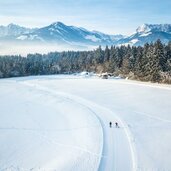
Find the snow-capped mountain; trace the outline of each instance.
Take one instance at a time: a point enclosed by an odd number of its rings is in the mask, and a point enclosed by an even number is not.
[[[37,29],[32,29],[24,27],[22,27],[18,25],[12,23],[6,26],[0,26],[0,35],[1,39],[2,37],[6,38],[5,37],[13,38],[21,35],[22,34],[27,34],[32,32],[36,30]]]
[[[49,42],[55,42],[71,44],[78,43],[83,43],[93,45],[102,44],[106,45],[107,44],[112,44],[113,42],[110,36],[99,32],[91,31],[86,30],[86,29],[73,26],[68,26],[64,24],[61,22],[55,22],[48,26],[38,29],[31,33],[25,33],[17,37],[17,39],[24,40],[40,41]]]
[[[171,24],[143,24],[142,26],[138,27],[136,31],[140,33],[152,31],[161,32],[170,32],[171,34]]]
[[[117,43],[118,45],[122,44],[124,45],[128,45],[128,44],[137,46],[138,45],[143,45],[148,42],[149,43],[154,42],[159,39],[164,43],[168,43],[171,39],[171,24],[143,24],[143,25],[137,28],[135,33],[130,36],[127,37],[123,39],[120,39]]]
[[[148,42],[149,43],[153,42],[159,39],[164,43],[170,42],[171,38],[171,24],[144,24],[136,29],[136,32],[130,36],[116,35],[110,35],[102,33],[98,31],[90,31],[84,28],[80,27],[70,26],[66,25],[61,22],[56,22],[44,27],[32,29],[13,24],[10,24],[6,26],[0,26],[0,43],[4,45],[6,40],[9,43],[13,42],[13,44],[17,42],[17,46],[21,46],[25,43],[31,45],[47,45],[47,43],[50,47],[54,43],[64,47],[68,46],[71,47],[70,49],[80,50],[81,49],[83,50],[91,48],[91,50],[94,46],[103,45],[101,46],[110,45],[128,45],[128,44],[137,46],[139,45],[143,45]]]

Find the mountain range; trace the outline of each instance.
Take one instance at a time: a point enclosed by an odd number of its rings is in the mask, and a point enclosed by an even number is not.
[[[81,28],[73,26],[68,26],[64,24],[61,22],[55,22],[48,26],[40,28],[31,29],[19,26],[20,25],[10,24],[6,26],[0,26],[0,40],[8,40],[26,42],[44,42],[53,43],[72,44],[79,43],[89,45],[100,45],[112,44],[113,42],[114,41],[119,39],[123,37],[122,35],[118,35],[112,36],[96,31],[89,31],[83,28]]]
[[[143,25],[137,28],[135,33],[134,33],[131,35],[121,39],[117,41],[117,44],[123,44],[128,45],[128,44],[136,46],[140,45],[144,45],[145,43],[149,43],[157,41],[159,39],[164,43],[169,43],[167,42],[171,41],[171,24],[143,24]]]
[[[33,44],[48,44],[67,45],[71,47],[73,46],[78,47],[82,46],[84,50],[84,48],[90,46],[94,47],[100,45],[104,46],[107,45],[128,45],[128,44],[136,46],[143,45],[148,42],[149,43],[153,42],[159,39],[164,43],[168,43],[171,39],[171,24],[144,24],[138,27],[134,33],[129,36],[125,36],[120,34],[118,35],[113,35],[105,34],[101,32],[97,31],[90,31],[82,27],[68,26],[61,22],[56,22],[47,26],[39,28],[28,28],[24,27],[14,24],[10,24],[6,26],[0,26],[0,44],[4,44],[7,42],[12,42],[18,45],[22,45],[26,43]]]

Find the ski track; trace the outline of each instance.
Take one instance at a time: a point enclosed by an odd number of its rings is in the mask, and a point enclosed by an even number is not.
[[[78,78],[77,77],[69,78],[43,76],[42,77],[20,78],[16,80],[15,78],[6,80],[8,87],[11,82],[19,83],[22,86],[28,88],[29,92],[34,93],[39,98],[48,96],[47,99],[58,104],[60,109],[60,103],[65,103],[72,106],[79,106],[90,115],[94,115],[101,122],[97,126],[103,129],[103,148],[101,149],[101,153],[95,153],[84,146],[78,145],[82,143],[72,144],[66,144],[59,141],[48,136],[48,132],[58,132],[62,134],[68,131],[68,135],[70,135],[69,131],[75,130],[77,131],[87,129],[91,132],[91,127],[96,129],[96,125],[91,126],[90,124],[76,127],[72,127],[68,129],[43,129],[42,125],[31,115],[29,117],[37,126],[34,130],[28,126],[20,128],[18,126],[14,127],[9,127],[5,125],[0,128],[0,132],[21,131],[32,132],[49,145],[53,147],[56,154],[58,153],[58,145],[62,149],[68,149],[72,157],[72,164],[70,160],[66,160],[65,167],[61,170],[72,171],[96,171],[98,166],[98,171],[170,171],[170,166],[169,159],[171,155],[169,146],[171,138],[169,130],[171,121],[169,120],[170,102],[165,99],[170,99],[170,93],[171,87],[164,85],[152,84],[126,80],[103,80],[104,85],[100,83],[96,91],[96,84],[103,82],[95,78],[95,82],[89,84],[85,84],[84,80],[76,82]],[[120,129],[113,128],[109,129],[109,121],[116,121],[119,123]],[[9,166],[5,171],[21,171],[16,166],[13,168]],[[96,157],[96,169],[94,166],[90,161]],[[108,104],[106,100],[114,97],[117,96]],[[74,158],[74,151],[81,154]],[[89,90],[95,91],[91,94],[89,94]],[[48,80],[52,80],[52,84],[47,82]],[[25,149],[27,153],[31,147],[29,145],[29,149]],[[8,160],[14,159],[11,155]],[[61,82],[55,82],[56,79],[60,81],[62,78]],[[37,171],[38,168],[33,168],[34,171]],[[131,97],[130,100],[124,97]],[[61,171],[57,166],[57,171]],[[66,84],[64,88],[62,84]],[[73,87],[75,85],[78,90]],[[161,128],[163,130],[156,129],[157,128]],[[88,167],[90,162],[92,165]],[[141,99],[142,101],[142,107],[141,107]],[[19,153],[17,156],[21,157]],[[134,138],[132,135],[133,132]]]
[[[99,167],[98,171],[125,171],[125,168],[127,168],[127,171],[136,171],[137,169],[137,159],[135,147],[134,140],[127,124],[122,120],[114,113],[110,110],[95,103],[74,95],[62,92],[58,92],[37,84],[29,83],[24,81],[19,83],[32,87],[37,90],[47,92],[52,94],[66,99],[82,106],[89,110],[91,113],[95,115],[100,122],[103,130],[103,148],[101,154],[101,159],[99,163]],[[117,120],[120,124],[120,129],[116,130],[114,130],[114,133],[109,133],[107,132],[112,130],[106,125],[111,120]],[[118,136],[122,136],[117,134],[118,131],[122,131],[122,135],[125,139],[126,141],[122,145],[118,142],[119,138],[115,139],[116,138],[114,134],[115,132]],[[91,153],[91,152],[78,147],[72,146],[69,147],[74,148],[78,150],[84,150],[82,151],[92,154],[90,155],[100,156],[97,154]],[[125,144],[128,145],[127,150],[126,152],[130,153],[125,159],[124,155],[125,157],[125,151],[121,149],[125,147],[121,146]],[[99,111],[103,111],[104,113],[108,113],[109,118],[105,118],[105,114],[100,114],[101,112]],[[118,157],[118,153],[121,153],[120,157]],[[51,141],[51,143],[56,143],[56,142]],[[59,145],[64,145],[62,144],[61,144],[57,143]],[[126,162],[126,166],[122,166],[125,164]],[[109,137],[112,136],[112,139]],[[118,151],[114,151],[114,149],[116,150]],[[78,129],[80,128],[75,128]]]

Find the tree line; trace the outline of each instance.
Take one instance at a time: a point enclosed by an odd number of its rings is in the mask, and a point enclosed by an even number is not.
[[[20,76],[38,75],[59,74],[67,74],[84,71],[100,73],[105,72],[111,73],[115,76],[119,75],[123,77],[127,77],[130,79],[134,79],[144,81],[148,81],[164,83],[171,83],[171,41],[167,45],[163,44],[159,40],[154,43],[147,43],[143,46],[134,47],[136,46],[113,46],[102,49],[100,45],[96,50],[88,51],[73,51],[57,52],[53,52],[46,54],[28,54],[27,57],[17,56],[0,56],[0,78],[4,78]]]

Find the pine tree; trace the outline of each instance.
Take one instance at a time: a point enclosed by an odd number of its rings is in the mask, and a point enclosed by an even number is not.
[[[156,82],[160,82],[160,72],[162,69],[162,68],[160,64],[160,54],[161,56],[160,50],[161,50],[159,45],[158,47],[158,42],[157,42],[153,45],[151,45],[149,53],[149,71],[148,75],[149,75],[148,77],[150,81]]]
[[[110,52],[108,46],[106,46],[104,53],[104,62],[108,62],[110,57]]]
[[[159,39],[158,41],[157,39],[157,43],[156,41],[154,45],[155,49],[154,54],[156,58],[156,60],[159,60],[159,63],[161,71],[166,71],[166,65],[167,59],[164,53],[164,46]]]
[[[96,49],[95,54],[95,63],[100,64],[104,62],[104,56],[103,51],[100,45],[98,49]]]

